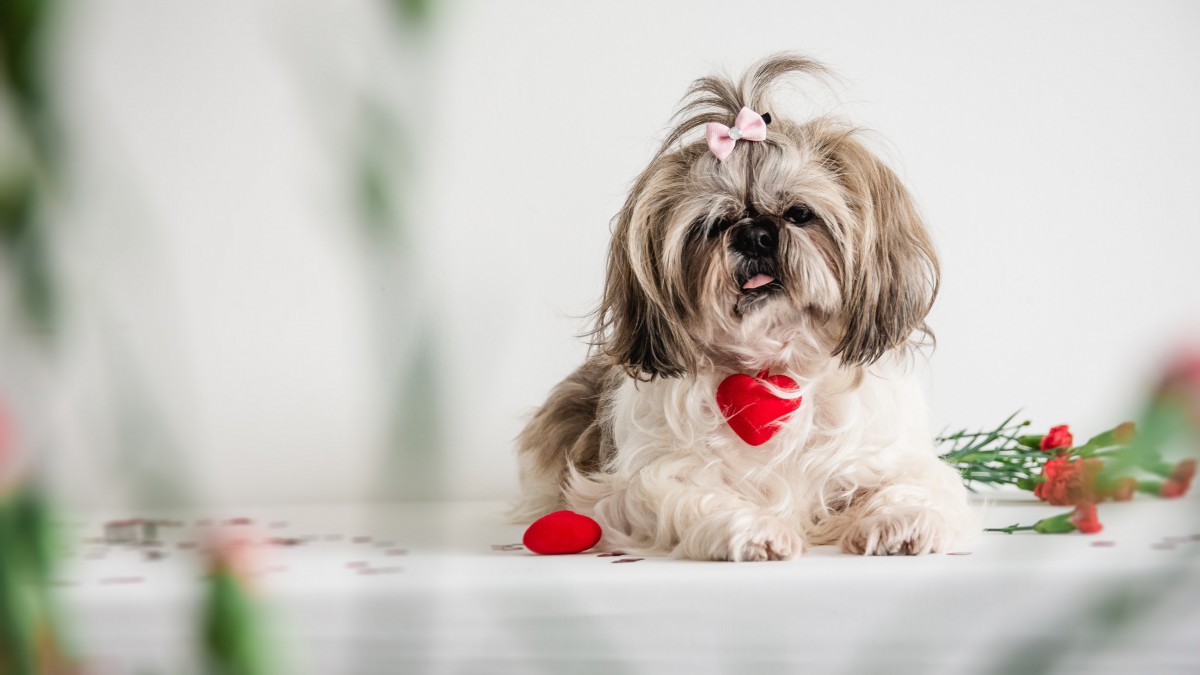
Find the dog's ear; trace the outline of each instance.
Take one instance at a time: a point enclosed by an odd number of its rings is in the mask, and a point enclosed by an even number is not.
[[[663,253],[665,220],[669,215],[667,209],[655,209],[639,199],[649,178],[644,174],[634,188],[618,217],[610,245],[603,298],[596,314],[596,325],[592,334],[594,346],[631,376],[641,380],[652,380],[659,377],[677,377],[693,370],[697,361],[695,343],[685,327],[687,311],[681,288],[666,277]]]
[[[845,268],[843,316],[847,319],[846,329],[835,351],[848,364],[867,365],[877,360],[887,351],[905,344],[916,329],[932,336],[924,321],[937,294],[939,283],[939,266],[931,240],[907,190],[894,172],[849,133],[840,135],[827,146],[827,158],[849,198],[850,210],[856,222],[849,227],[851,264]]]

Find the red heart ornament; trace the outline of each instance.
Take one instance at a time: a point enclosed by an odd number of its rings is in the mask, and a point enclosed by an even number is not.
[[[559,510],[543,516],[530,525],[523,537],[523,544],[529,550],[539,554],[569,554],[582,552],[592,547],[600,540],[602,532],[598,523],[589,517],[566,510]]]
[[[767,383],[784,390],[794,390],[799,387],[794,380],[784,375],[767,376],[767,371],[763,370],[755,377],[739,373],[725,378],[718,387],[716,394],[717,403],[732,429],[743,441],[752,446],[762,445],[775,435],[781,425],[801,405],[801,398],[779,398],[768,388]]]

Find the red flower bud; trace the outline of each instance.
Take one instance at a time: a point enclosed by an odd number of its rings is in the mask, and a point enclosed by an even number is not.
[[[1088,534],[1092,534],[1100,532],[1103,528],[1098,518],[1095,504],[1090,502],[1081,502],[1076,505],[1075,511],[1071,516],[1070,521],[1081,533]]]
[[[1060,425],[1051,428],[1047,434],[1042,439],[1040,446],[1041,451],[1048,451],[1063,448],[1071,448],[1073,445],[1073,437],[1069,429],[1068,425]]]
[[[1185,459],[1176,464],[1172,469],[1169,477],[1173,480],[1177,480],[1190,486],[1190,484],[1196,474],[1197,462],[1195,459]]]
[[[1121,444],[1127,444],[1133,441],[1136,436],[1136,428],[1134,422],[1126,421],[1117,426],[1113,431],[1114,440]]]
[[[1195,459],[1188,458],[1179,462],[1172,468],[1167,480],[1161,486],[1158,493],[1162,498],[1173,498],[1183,496],[1189,489],[1196,473],[1197,463]]]
[[[1131,476],[1125,476],[1118,479],[1114,487],[1112,498],[1117,501],[1128,501],[1132,499],[1137,490],[1138,484],[1136,479]]]

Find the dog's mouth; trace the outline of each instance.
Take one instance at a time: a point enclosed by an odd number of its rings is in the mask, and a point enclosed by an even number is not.
[[[768,272],[756,271],[747,273],[739,278],[741,291],[736,304],[735,312],[739,314],[743,313],[752,305],[776,293],[783,291],[783,285],[778,277]]]
[[[773,276],[759,272],[751,277],[742,284],[742,288],[743,292],[754,291],[763,288],[772,284],[778,284],[777,279]]]

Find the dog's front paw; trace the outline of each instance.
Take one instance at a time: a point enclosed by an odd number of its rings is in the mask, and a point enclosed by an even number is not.
[[[890,509],[885,513],[874,513],[861,518],[849,526],[841,538],[840,545],[843,552],[865,555],[916,555],[943,551],[952,539],[950,530],[944,518],[936,512],[927,508],[907,507]]]
[[[680,544],[674,553],[678,557],[707,560],[750,561],[789,560],[804,552],[804,544],[798,533],[773,516],[766,515],[719,518],[697,525]]]

